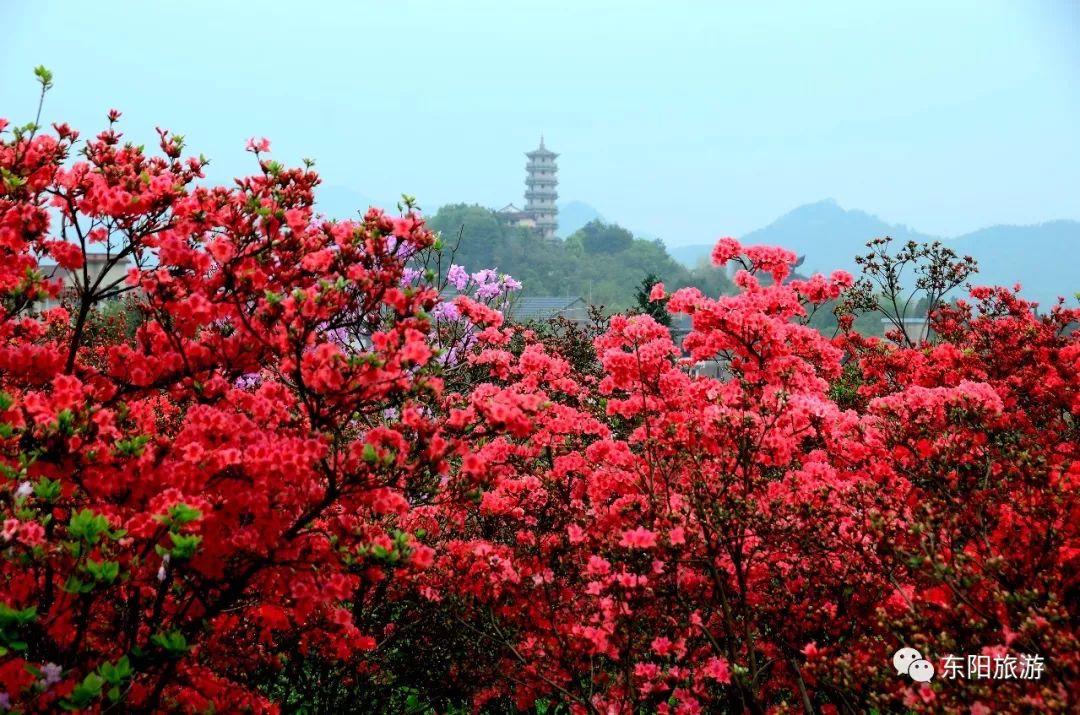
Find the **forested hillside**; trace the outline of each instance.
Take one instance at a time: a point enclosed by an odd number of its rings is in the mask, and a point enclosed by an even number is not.
[[[521,280],[525,295],[560,295],[581,296],[592,304],[622,310],[634,304],[636,287],[647,274],[654,274],[670,288],[695,285],[711,296],[730,292],[731,284],[724,273],[705,262],[691,270],[670,257],[662,242],[635,238],[631,232],[617,225],[594,220],[562,241],[547,242],[539,239],[527,229],[510,224],[493,211],[476,205],[455,204],[443,207],[427,220],[430,227],[440,233],[449,250],[454,252],[453,261],[471,270],[492,266]]]

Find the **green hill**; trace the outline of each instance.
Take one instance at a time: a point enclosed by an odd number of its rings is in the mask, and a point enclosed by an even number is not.
[[[453,261],[472,271],[490,267],[511,275],[522,282],[524,295],[580,296],[593,305],[601,305],[612,310],[624,310],[634,304],[636,288],[646,275],[655,273],[671,290],[693,284],[712,295],[730,290],[731,283],[723,273],[707,265],[688,268],[670,257],[662,241],[639,239],[622,227],[594,219],[562,241],[543,241],[527,229],[509,224],[493,211],[476,205],[455,204],[443,207],[427,220],[429,226],[442,234],[448,256],[453,251]]]

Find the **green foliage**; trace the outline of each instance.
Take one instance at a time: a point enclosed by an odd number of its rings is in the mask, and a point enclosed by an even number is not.
[[[21,633],[25,627],[35,620],[37,615],[37,610],[34,605],[24,609],[13,609],[4,603],[0,602],[0,657],[7,655],[11,651],[21,652],[27,650],[27,644]]]
[[[637,312],[649,315],[658,323],[667,327],[671,326],[671,314],[666,310],[667,298],[656,301],[650,300],[650,294],[652,287],[661,281],[655,274],[649,273],[642,281],[635,295]]]
[[[827,301],[813,310],[808,325],[827,337],[832,337],[838,334],[840,330],[837,315],[838,308],[842,312],[846,307],[842,301]],[[862,309],[851,311],[854,319],[853,329],[860,334],[866,336],[883,336],[884,328],[880,314],[875,311]]]
[[[71,436],[75,434],[75,414],[70,410],[64,409],[57,413],[57,420],[55,424],[55,429],[61,434],[65,436]]]
[[[40,65],[34,68],[34,73],[38,80],[44,92],[53,86],[53,73],[42,65]]]
[[[182,633],[177,630],[166,633],[160,633],[156,634],[151,637],[151,642],[163,650],[172,657],[179,657],[185,654],[189,648],[186,639]]]
[[[115,452],[117,456],[129,457],[142,455],[144,446],[152,439],[149,435],[141,435],[128,439],[124,439],[118,440],[115,444]]]
[[[860,405],[861,399],[858,393],[858,389],[863,384],[862,374],[859,368],[853,361],[844,366],[841,376],[830,385],[829,396],[843,409],[857,409]]]
[[[124,656],[115,664],[106,662],[99,667],[98,671],[101,676],[110,687],[107,692],[107,696],[110,702],[116,703],[120,701],[122,696],[122,692],[121,687],[124,681],[131,677],[132,673],[128,657]]]
[[[65,710],[75,711],[87,709],[101,694],[105,680],[95,672],[88,673],[81,683],[76,684],[69,698],[60,703]]]
[[[71,515],[68,527],[68,534],[73,539],[83,541],[90,545],[96,544],[101,534],[108,531],[108,521],[104,516],[96,514],[89,509],[84,509]]]
[[[635,238],[631,232],[615,224],[607,224],[598,220],[592,220],[578,231],[582,236],[582,244],[586,251],[592,254],[609,253],[619,253],[628,249],[633,245]]]
[[[119,574],[119,563],[115,561],[107,561],[99,562],[89,558],[83,568],[96,581],[107,584],[113,582]]]
[[[183,503],[177,503],[170,507],[168,514],[159,514],[154,517],[155,520],[171,528],[179,528],[202,517],[202,513],[199,509],[191,507]]]
[[[110,530],[108,520],[103,516],[95,513],[89,509],[83,509],[71,515],[67,528],[69,540],[67,545],[73,556],[78,557],[91,552],[103,536],[108,539],[114,541],[118,540],[126,534],[126,530],[120,529]],[[64,587],[72,592],[85,592],[94,586],[85,587],[73,574]]]
[[[88,673],[82,681],[76,684],[69,697],[61,702],[61,708],[70,711],[76,711],[88,709],[104,693],[109,702],[115,705],[123,699],[123,683],[133,675],[128,656],[123,656],[115,663],[105,662],[95,671]]]
[[[47,477],[41,477],[33,484],[34,494],[39,500],[47,502],[55,501],[60,495],[62,490],[60,480],[52,480]]]
[[[171,557],[179,559],[191,558],[202,541],[202,536],[196,534],[188,535],[184,535],[174,532],[170,532],[170,536],[173,543],[173,547],[169,552]]]
[[[688,270],[669,255],[662,241],[636,238],[627,230],[616,225],[594,221],[562,241],[544,241],[526,228],[510,224],[495,212],[476,205],[455,204],[443,207],[427,221],[432,229],[441,232],[445,244],[443,272],[453,262],[472,270],[490,267],[509,274],[523,283],[523,295],[580,296],[593,305],[601,305],[612,311],[624,311],[635,305],[635,286],[648,274],[659,276],[671,290],[693,285],[712,295],[732,292],[732,285],[724,273],[707,264]]]

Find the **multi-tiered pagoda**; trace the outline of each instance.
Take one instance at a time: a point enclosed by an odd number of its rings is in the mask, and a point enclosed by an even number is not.
[[[524,211],[534,222],[536,232],[545,239],[554,240],[556,236],[558,210],[556,205],[557,193],[556,162],[557,154],[545,148],[542,136],[539,148],[525,154],[528,158],[525,196],[526,204]]]

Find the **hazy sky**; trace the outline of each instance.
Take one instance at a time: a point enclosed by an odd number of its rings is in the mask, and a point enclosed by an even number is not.
[[[327,184],[344,186],[380,200],[411,192],[429,210],[456,200],[495,206],[522,201],[524,152],[536,146],[541,131],[559,156],[561,199],[587,201],[609,219],[676,244],[709,242],[716,236],[751,231],[800,204],[827,197],[927,232],[952,235],[995,223],[1032,223],[1055,218],[1080,218],[1080,0],[881,2],[697,2],[571,1],[289,2],[0,0],[0,117],[29,122],[36,104],[32,67],[42,62],[56,74],[44,115],[89,132],[99,130],[109,107],[120,108],[128,137],[151,144],[157,124],[185,134],[190,148],[212,158],[211,177],[222,181],[254,168],[243,142],[251,135],[270,137],[276,159],[290,164],[312,156]]]

